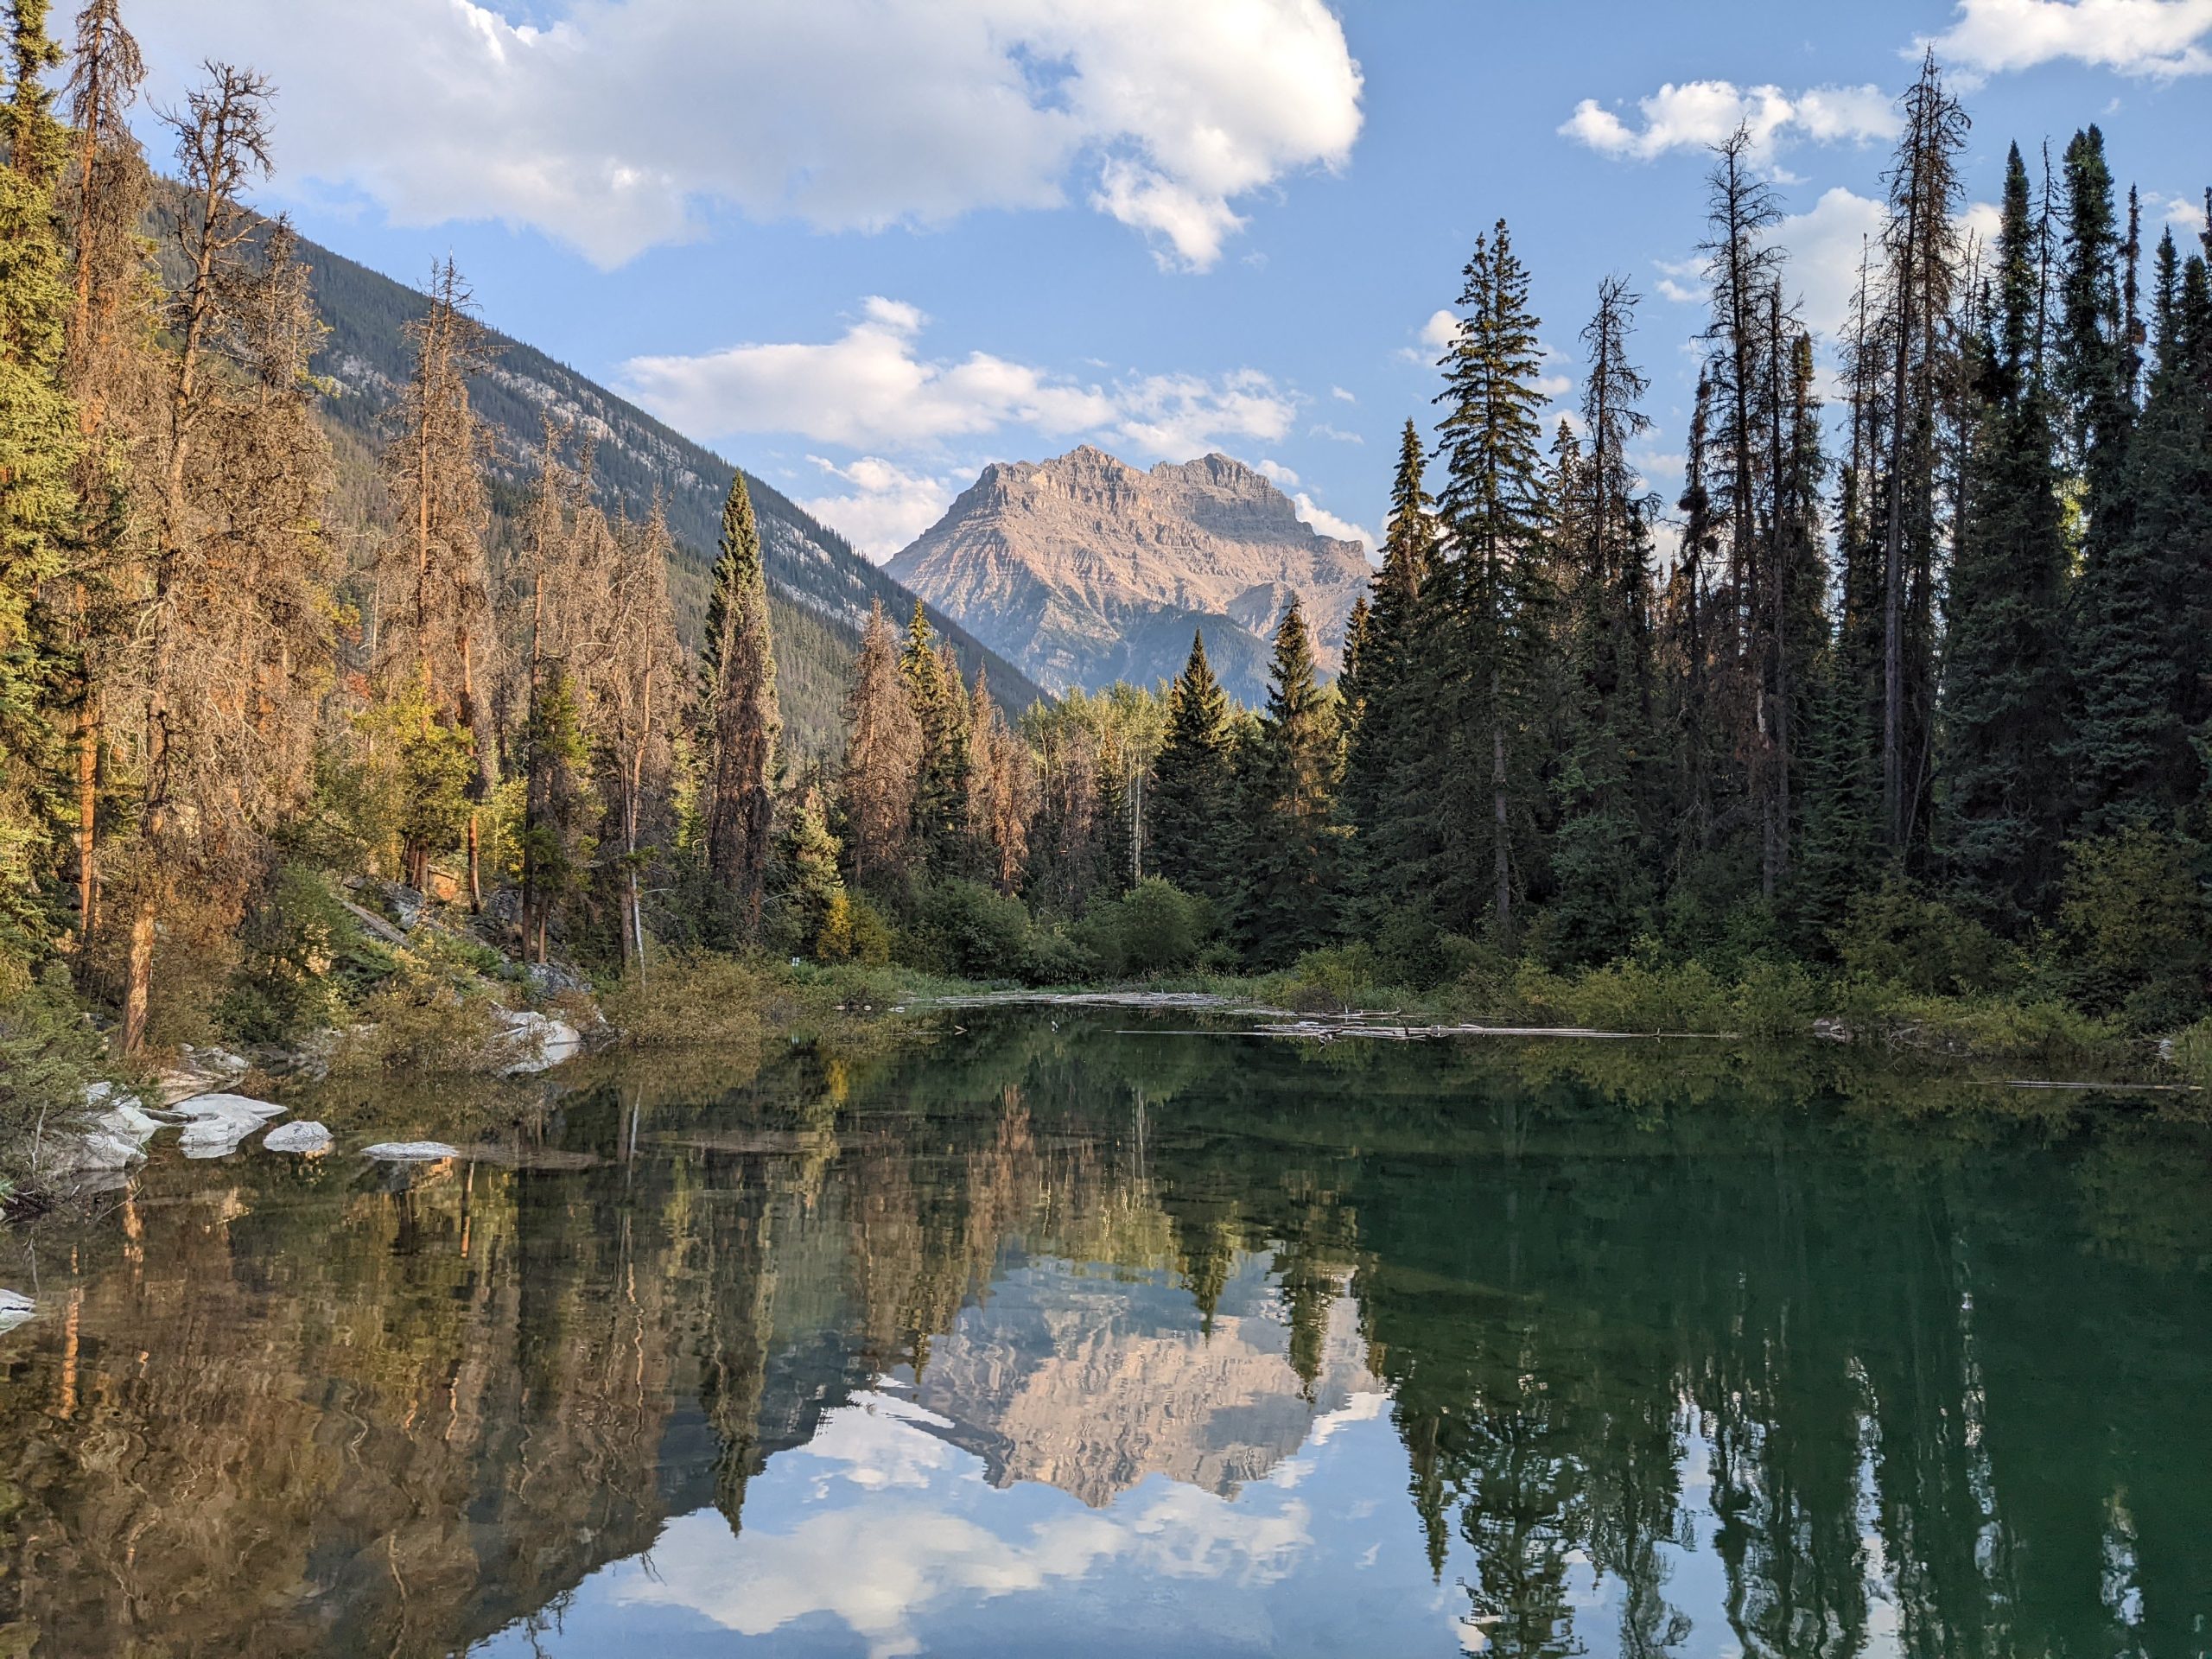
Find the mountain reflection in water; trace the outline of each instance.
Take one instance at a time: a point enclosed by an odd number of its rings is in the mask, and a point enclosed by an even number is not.
[[[798,1047],[742,1081],[632,1065],[561,1082],[536,1129],[447,1164],[396,1169],[249,1152],[213,1166],[162,1154],[106,1212],[15,1230],[0,1281],[38,1294],[39,1316],[0,1338],[0,1656],[702,1655],[2202,1654],[2212,1639],[2212,1139],[2193,1126],[1941,1081],[1840,1072],[1830,1054],[1748,1061],[1700,1049],[1351,1046],[1115,1032],[1132,1016],[1051,1021],[1019,1011],[858,1059]],[[336,1124],[430,1131],[439,1122],[359,1094],[317,1105]]]

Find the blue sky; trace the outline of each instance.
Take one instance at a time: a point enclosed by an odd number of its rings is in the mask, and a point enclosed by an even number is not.
[[[491,322],[613,385],[798,498],[879,557],[919,533],[988,461],[1039,458],[1091,441],[1141,466],[1218,448],[1273,471],[1325,531],[1379,528],[1401,423],[1432,417],[1436,329],[1476,236],[1503,215],[1529,265],[1561,398],[1577,371],[1576,339],[1600,276],[1623,271],[1644,296],[1637,346],[1654,381],[1647,474],[1672,499],[1701,313],[1694,268],[1709,141],[1750,116],[1794,219],[1783,231],[1811,321],[1834,324],[1881,183],[1896,97],[1930,39],[1967,92],[1973,198],[1993,197],[2005,149],[2102,123],[2121,179],[2141,186],[2152,229],[2170,215],[2192,231],[2212,166],[2212,0],[1872,0],[1850,5],[1467,0],[138,0],[128,9],[154,67],[151,99],[173,103],[203,57],[253,63],[277,82],[278,175],[259,194],[315,238],[404,280],[451,251]]]

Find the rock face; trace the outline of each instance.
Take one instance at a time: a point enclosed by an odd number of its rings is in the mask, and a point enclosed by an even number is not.
[[[1347,619],[1370,580],[1371,566],[1358,543],[1322,537],[1298,518],[1295,505],[1257,471],[1219,454],[1141,472],[1089,445],[1044,463],[995,463],[938,524],[891,561],[887,571],[1052,690],[1101,688],[1118,678],[1144,684],[1181,671],[1194,629],[1203,628],[1211,660],[1231,694],[1255,705],[1265,696],[1272,637],[1294,592],[1301,599],[1325,672],[1340,666]]]

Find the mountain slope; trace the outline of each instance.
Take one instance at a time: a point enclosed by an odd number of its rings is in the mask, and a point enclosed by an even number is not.
[[[602,500],[642,514],[658,487],[680,551],[671,582],[685,636],[695,640],[703,615],[708,571],[734,467],[612,392],[526,344],[493,332],[494,362],[473,386],[475,406],[497,438],[494,484],[495,541],[511,536],[530,485],[546,412],[573,422],[576,434],[595,441],[595,478]],[[915,596],[772,486],[747,474],[763,541],[787,733],[796,750],[827,754],[842,741],[837,716],[861,626],[875,600],[903,626]],[[374,512],[375,491],[363,474],[382,437],[382,417],[412,366],[404,327],[428,308],[423,295],[305,239],[299,245],[329,334],[314,365],[339,389],[327,404],[349,499],[359,512]],[[931,621],[953,644],[968,673],[987,668],[997,699],[1014,710],[1045,695],[1016,666],[986,648],[952,618],[932,610]]]
[[[1044,463],[1004,463],[990,466],[938,524],[888,563],[888,573],[951,614],[1050,689],[1096,688],[1121,677],[1141,684],[1174,675],[1185,661],[1193,630],[1202,630],[1216,671],[1233,696],[1255,704],[1265,697],[1272,635],[1294,593],[1301,599],[1325,670],[1339,667],[1347,620],[1372,570],[1358,543],[1321,537],[1298,518],[1295,505],[1258,472],[1219,454],[1142,473],[1089,445]]]

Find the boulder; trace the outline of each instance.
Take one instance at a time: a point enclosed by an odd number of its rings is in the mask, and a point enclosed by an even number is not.
[[[377,1160],[399,1162],[434,1161],[461,1157],[459,1149],[445,1143],[434,1141],[380,1142],[365,1148],[363,1155]]]
[[[229,1093],[208,1093],[177,1103],[171,1109],[186,1121],[179,1146],[187,1157],[199,1159],[222,1157],[235,1152],[245,1137],[259,1129],[269,1119],[283,1115],[286,1109],[272,1103]]]
[[[36,1311],[35,1300],[12,1290],[0,1290],[0,1332],[11,1330],[34,1316]]]
[[[163,1104],[172,1106],[187,1098],[226,1089],[244,1077],[250,1068],[246,1058],[217,1047],[201,1049],[184,1046],[178,1066],[161,1074],[157,1084]]]
[[[270,1130],[264,1138],[262,1145],[271,1152],[291,1153],[310,1157],[318,1156],[330,1151],[334,1139],[327,1127],[319,1122],[303,1121],[284,1124]]]
[[[118,1172],[146,1157],[145,1144],[166,1123],[144,1111],[134,1098],[109,1083],[96,1083],[86,1089],[86,1114],[45,1138],[38,1159],[41,1174],[54,1176],[95,1172]]]
[[[546,1071],[578,1054],[584,1046],[580,1032],[565,1022],[533,1011],[507,1012],[501,1016],[507,1028],[499,1041],[500,1055],[506,1059],[499,1075],[512,1077]]]

